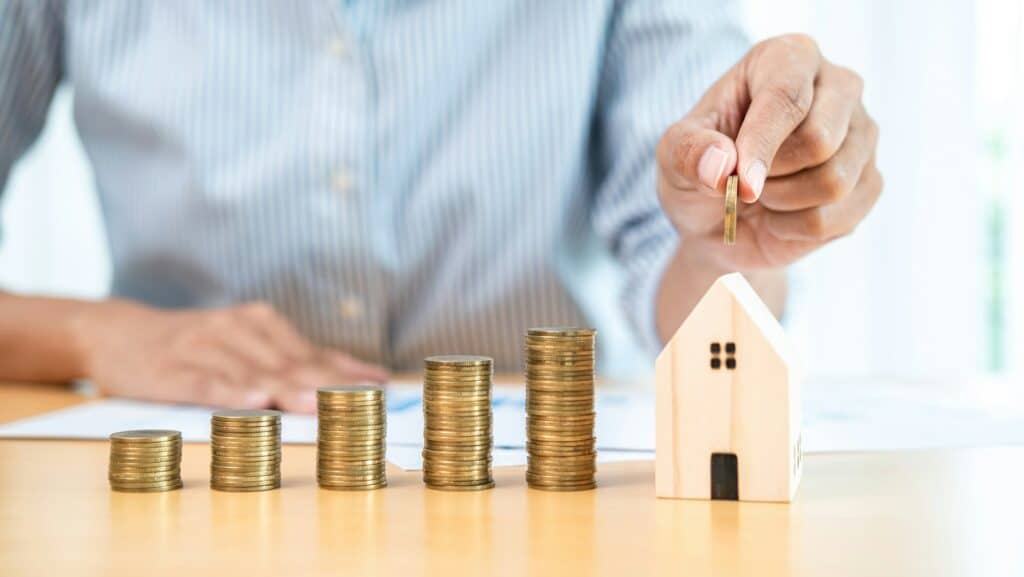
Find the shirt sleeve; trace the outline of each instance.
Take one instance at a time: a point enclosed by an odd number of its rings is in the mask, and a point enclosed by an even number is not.
[[[0,92],[0,195],[4,189],[12,166],[41,132],[53,94],[62,77],[63,9],[53,0],[0,0]]]
[[[662,274],[678,245],[678,235],[662,211],[657,198],[655,148],[663,132],[694,106],[708,87],[745,54],[750,45],[741,27],[737,4],[732,0],[629,0],[618,2],[611,21],[597,101],[595,146],[600,171],[592,216],[594,228],[626,271],[627,277],[621,301],[627,317],[643,346],[654,353],[663,346],[656,329],[655,297]]]

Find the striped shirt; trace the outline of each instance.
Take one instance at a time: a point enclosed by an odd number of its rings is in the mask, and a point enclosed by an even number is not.
[[[50,99],[61,82],[72,87],[76,127],[95,173],[113,264],[112,293],[163,307],[208,307],[259,299],[269,301],[315,342],[398,368],[418,367],[425,355],[450,352],[493,355],[500,370],[519,367],[524,329],[534,325],[597,324],[607,311],[587,309],[587,296],[621,287],[621,313],[649,351],[657,349],[653,301],[660,274],[679,241],[656,201],[654,148],[659,138],[748,47],[731,2],[720,0],[373,0],[190,0],[0,0],[0,185],[42,128]],[[613,274],[596,281],[585,272],[600,262],[614,262]]]

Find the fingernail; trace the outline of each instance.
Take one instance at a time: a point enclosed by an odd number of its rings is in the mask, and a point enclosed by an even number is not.
[[[754,194],[754,200],[757,200],[761,195],[767,176],[767,169],[765,164],[759,160],[755,160],[748,168],[746,172],[746,179]]]
[[[698,177],[703,185],[713,189],[717,188],[718,183],[724,171],[728,156],[724,151],[715,146],[710,146],[703,154],[699,162],[698,169]]]
[[[266,406],[269,402],[270,398],[267,392],[260,390],[252,390],[245,393],[243,401],[247,407],[257,407]]]

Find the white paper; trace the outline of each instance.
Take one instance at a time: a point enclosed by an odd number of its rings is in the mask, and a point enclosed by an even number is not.
[[[1024,444],[1024,399],[1011,384],[976,383],[970,386],[952,387],[875,382],[817,384],[803,388],[803,445],[806,452],[891,450]],[[185,441],[209,441],[209,418],[214,409],[114,399],[105,399],[0,426],[0,437],[65,438],[106,439],[111,432],[128,429],[165,428],[180,430]],[[599,390],[596,399],[599,462],[652,459],[654,446],[654,395],[650,390]],[[418,384],[396,383],[388,386],[388,460],[405,469],[417,469],[421,467],[422,429],[422,407]],[[524,394],[521,387],[496,387],[494,392],[493,415],[495,444],[494,466],[521,465],[526,463]],[[316,423],[314,416],[285,414],[282,425],[282,440],[286,443],[315,443]]]
[[[0,426],[0,437],[106,439],[112,432],[131,429],[159,428],[180,430],[185,442],[209,442],[210,415],[215,409],[186,405],[173,405],[121,399],[104,399]],[[653,395],[645,392],[627,393],[609,393],[599,392],[595,404],[598,414],[603,416],[596,424],[600,462],[653,459],[654,442],[653,419]],[[389,461],[407,470],[421,469],[423,422],[420,386],[412,383],[393,383],[387,387],[387,453]],[[526,465],[525,440],[525,396],[521,388],[497,387],[493,394],[494,466]],[[282,443],[313,444],[316,439],[316,419],[309,415],[285,414],[282,418]]]

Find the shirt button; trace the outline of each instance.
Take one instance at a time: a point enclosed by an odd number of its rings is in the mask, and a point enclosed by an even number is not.
[[[356,320],[362,317],[364,313],[364,306],[361,300],[355,297],[345,297],[339,303],[339,311],[342,317],[347,320]]]
[[[348,51],[348,45],[342,37],[334,37],[329,44],[330,53],[336,57],[343,57],[347,55]]]
[[[351,171],[340,169],[334,172],[331,177],[331,183],[333,188],[340,193],[347,193],[353,188],[354,180]]]

